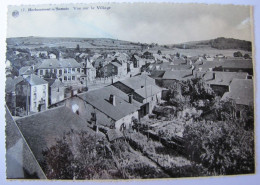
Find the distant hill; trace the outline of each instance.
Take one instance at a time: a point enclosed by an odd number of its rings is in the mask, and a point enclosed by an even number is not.
[[[209,40],[199,41],[188,42],[179,44],[170,45],[170,47],[175,48],[185,49],[204,48],[209,47],[222,50],[227,49],[235,49],[247,51],[252,51],[252,43],[249,41],[241,40],[237,39],[220,37],[220,38],[213,39]]]
[[[69,38],[49,37],[17,37],[13,38],[7,38],[7,45],[9,48],[32,49],[38,49],[46,47],[52,47],[56,48],[60,47],[71,48],[76,48],[78,44],[80,48],[101,49],[135,49],[139,50],[141,48],[141,44],[132,42],[113,39],[107,38]]]

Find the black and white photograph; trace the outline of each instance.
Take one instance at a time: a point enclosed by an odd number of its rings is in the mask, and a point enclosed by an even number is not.
[[[253,7],[249,5],[172,3],[134,3],[45,4],[37,5],[9,5],[7,15],[5,74],[5,160],[7,180],[74,180],[122,180],[195,178],[210,177],[252,175],[256,174],[255,125],[255,73]]]

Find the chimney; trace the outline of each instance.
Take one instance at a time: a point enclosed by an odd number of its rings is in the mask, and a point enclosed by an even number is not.
[[[129,103],[132,104],[133,99],[133,95],[131,94],[128,95],[129,99]]]
[[[116,106],[115,97],[115,95],[111,94],[109,100],[110,103],[114,106]]]

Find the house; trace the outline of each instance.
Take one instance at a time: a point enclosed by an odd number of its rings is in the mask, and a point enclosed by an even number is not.
[[[206,79],[207,75],[205,75],[204,80],[205,78],[206,82],[218,96],[223,96],[223,94],[229,90],[229,86],[233,79],[247,79],[248,75],[248,73],[242,72],[211,72],[211,74],[213,78],[211,79]]]
[[[139,111],[139,118],[144,116],[152,112],[154,105],[160,102],[161,102],[162,90],[156,85],[155,80],[150,77],[146,75],[139,75],[132,77],[125,80],[115,82],[113,85],[119,89],[123,92],[127,94],[133,95],[133,99],[141,103],[142,104]]]
[[[224,94],[221,99],[223,101],[227,101],[232,100],[230,101],[234,103],[233,106],[233,115],[232,113],[233,118],[241,120],[244,127],[254,127],[254,117],[252,114],[253,111],[249,114],[248,115],[248,111],[253,110],[254,110],[254,84],[252,79],[233,79],[229,87],[229,91],[225,93]]]
[[[83,71],[84,76],[83,74],[81,77],[81,82],[86,83],[86,81],[91,82],[93,82],[95,80],[96,76],[96,68],[94,68],[94,67],[91,63],[87,57],[85,60],[85,61],[80,63],[81,65],[81,67]]]
[[[149,59],[154,59],[153,53],[147,51],[143,53],[142,58]]]
[[[49,98],[48,102],[49,100],[49,105],[51,105],[61,101],[64,100],[65,92],[65,86],[60,80],[56,79],[45,79],[48,83],[48,94]]]
[[[64,83],[66,87],[71,86],[76,87],[80,86],[80,78],[83,74],[81,71],[81,66],[76,60],[71,58],[67,59],[62,59],[61,57],[58,61],[58,59],[44,59],[41,64],[37,67],[36,72],[37,75],[42,78],[51,78],[49,77],[57,78],[62,82]]]
[[[6,112],[5,116],[6,124],[5,134],[6,138],[6,178],[9,179],[46,179],[45,173],[43,171],[41,167],[36,159],[24,137],[16,123],[13,119],[10,112],[8,108],[6,106]]]
[[[102,74],[103,72],[103,77],[107,77],[116,76],[123,77],[127,75],[127,63],[125,62],[121,62],[116,59],[113,60],[113,61],[101,68]]]
[[[49,53],[49,55],[48,55],[50,59],[56,59],[58,57],[53,53]]]
[[[20,82],[16,84],[15,90],[16,98],[16,107],[23,108],[21,109],[25,110],[27,115],[32,113],[39,112],[43,110],[46,110],[48,106],[48,82],[37,76],[33,74],[31,74],[31,75],[25,78]]]
[[[16,120],[16,123],[20,131],[34,156],[38,163],[44,171],[45,175],[46,174],[51,172],[45,171],[49,169],[44,167],[44,163],[46,159],[42,152],[53,146],[57,143],[57,140],[62,140],[65,134],[71,131],[75,132],[79,132],[84,131],[94,136],[95,132],[87,126],[86,121],[82,119],[77,115],[73,113],[70,109],[64,106],[54,108],[21,118]],[[70,148],[74,146],[69,144]]]
[[[128,129],[131,125],[134,119],[138,119],[138,107],[134,104],[130,95],[127,100],[121,96],[117,96],[118,92],[113,93],[113,88],[104,87],[100,89],[87,92],[80,94],[65,100],[65,105],[73,111],[74,113],[79,115],[82,119],[87,121],[91,126],[102,126],[113,129],[121,130],[124,128]]]

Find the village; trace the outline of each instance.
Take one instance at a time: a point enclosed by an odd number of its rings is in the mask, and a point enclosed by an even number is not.
[[[230,128],[241,128],[243,133],[251,134],[254,126],[253,64],[250,51],[243,55],[239,51],[232,56],[226,56],[219,51],[217,55],[201,54],[191,56],[174,51],[170,53],[158,48],[143,47],[139,50],[115,50],[94,52],[79,45],[71,51],[61,50],[56,49],[52,51],[31,49],[27,50],[15,49],[8,51],[10,59],[33,58],[40,62],[18,67],[10,60],[6,60],[6,104],[7,136],[14,139],[7,140],[7,154],[15,149],[8,142],[14,142],[15,139],[20,140],[26,154],[22,164],[9,172],[9,178],[45,178],[64,179],[126,178],[161,178],[191,176],[203,176],[215,174],[232,174],[237,166],[232,162],[229,169],[217,168],[215,164],[203,161],[194,151],[188,151],[189,146],[195,146],[195,142],[190,133],[195,127],[201,129],[198,124],[202,122],[214,129],[214,124],[222,123]],[[80,148],[76,143],[81,139],[72,139],[76,133],[84,135],[83,131],[89,138],[93,138],[94,148],[101,160],[94,165],[102,165],[101,161],[105,160],[103,170],[86,174],[79,164],[72,168],[66,168],[66,173],[60,169],[64,164],[56,164],[58,169],[51,167],[51,152],[54,147],[58,147],[57,140],[61,142],[70,141],[66,143],[75,156]],[[247,173],[252,171],[252,160],[249,156],[250,168],[242,170],[235,173]],[[98,153],[98,145],[104,153]],[[88,153],[87,158],[91,158],[92,153]],[[252,141],[250,136],[245,142]],[[230,122],[237,122],[230,127]],[[75,173],[80,168],[82,173]],[[250,151],[253,156],[252,147]]]

